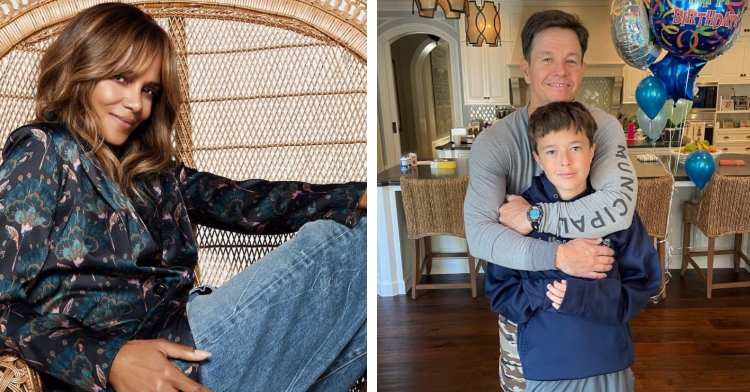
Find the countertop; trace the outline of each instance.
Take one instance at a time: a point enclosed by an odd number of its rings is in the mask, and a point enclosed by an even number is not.
[[[435,178],[455,178],[469,174],[468,158],[451,159],[457,162],[457,167],[453,169],[431,169],[429,165],[420,165],[402,171],[398,165],[385,170],[377,174],[377,186],[400,185],[400,176],[405,175],[416,178],[428,179]],[[659,155],[660,162],[641,162],[631,157],[638,178],[648,178],[661,177],[674,170],[675,159],[670,155]],[[720,155],[718,159],[743,159],[747,165],[738,167],[734,166],[719,166],[716,161],[716,173],[729,176],[750,176],[750,155],[726,153]],[[691,181],[684,170],[684,164],[678,164],[674,176],[675,181]]]
[[[673,147],[677,148],[678,146],[674,143],[671,144],[667,142],[661,140],[654,142],[643,140],[627,140],[627,148],[646,148],[657,147],[655,148]],[[455,146],[450,142],[443,145],[436,146],[436,150],[470,150],[472,145],[473,144],[461,143],[461,145]]]

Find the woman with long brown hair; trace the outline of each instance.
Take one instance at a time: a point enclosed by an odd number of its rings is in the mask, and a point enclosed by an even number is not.
[[[366,192],[364,183],[317,185],[297,182],[235,181],[186,167],[175,158],[171,136],[180,103],[174,48],[167,34],[148,15],[131,5],[108,3],[91,7],[74,17],[42,58],[35,122],[15,130],[6,143],[0,168],[0,224],[6,235],[0,242],[0,349],[16,352],[41,374],[47,390],[190,391],[346,390],[365,369],[366,338],[365,291]],[[217,289],[205,286],[193,288],[197,249],[191,226],[195,223],[245,233],[285,233],[298,231],[298,235]]]

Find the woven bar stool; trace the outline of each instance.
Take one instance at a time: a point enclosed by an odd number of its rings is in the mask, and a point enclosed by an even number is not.
[[[724,283],[713,283],[713,273],[714,255],[729,254],[734,255],[734,262],[735,272],[739,272],[740,258],[750,267],[750,260],[741,250],[743,233],[750,232],[750,203],[747,202],[750,197],[750,177],[731,177],[714,174],[709,181],[702,200],[697,203],[683,202],[683,257],[681,275],[685,274],[688,262],[695,268],[706,283],[707,289],[707,298],[711,298],[713,289],[744,287],[750,287],[750,281],[740,281]],[[690,231],[692,223],[708,237],[708,250],[701,252],[690,252]],[[715,251],[715,238],[728,234],[735,234],[733,249]],[[692,257],[695,256],[707,256],[707,273],[704,274]]]
[[[667,231],[668,216],[670,208],[671,196],[674,184],[672,176],[662,176],[664,177],[641,179],[638,182],[638,193],[636,207],[637,212],[644,224],[648,233],[657,243],[657,249],[662,269],[662,284],[661,288],[662,298],[666,298],[666,292],[665,288],[666,278],[666,250],[664,241],[666,237]]]
[[[412,263],[412,298],[417,299],[419,289],[444,289],[471,288],[473,298],[477,297],[476,266],[474,257],[469,252],[443,253],[432,253],[430,236],[439,235],[449,235],[466,239],[463,212],[463,208],[466,191],[468,184],[468,176],[457,178],[433,179],[417,179],[401,176],[401,188],[408,238],[412,240],[415,251],[415,257]],[[422,270],[426,268],[426,274],[430,275],[434,257],[467,257],[469,266],[470,282],[464,283],[421,283]],[[420,245],[423,241],[425,251],[424,260],[420,254]]]

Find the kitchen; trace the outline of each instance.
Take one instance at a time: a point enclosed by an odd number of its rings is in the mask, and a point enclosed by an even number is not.
[[[538,1],[501,1],[500,6],[502,25],[502,45],[496,48],[485,46],[478,48],[464,45],[462,21],[446,20],[439,10],[433,20],[411,15],[411,5],[400,2],[378,2],[378,114],[379,122],[378,153],[379,173],[397,165],[401,154],[410,150],[416,151],[420,160],[429,160],[448,150],[453,154],[470,154],[471,146],[462,144],[459,148],[451,146],[451,129],[465,127],[477,118],[492,123],[498,113],[525,105],[527,101],[524,83],[518,66],[521,57],[518,33],[525,20],[532,12],[547,7],[547,3]],[[590,105],[599,107],[622,119],[635,119],[639,107],[635,102],[635,89],[646,72],[625,65],[614,50],[609,31],[610,1],[568,1],[555,3],[555,8],[579,14],[591,33],[586,59],[587,67],[583,85],[577,99]],[[448,69],[457,70],[449,73],[449,99],[454,103],[449,110],[454,126],[441,128],[432,125],[428,99],[395,99],[400,96],[395,90],[404,86],[389,79],[389,75],[405,75],[397,80],[415,80],[410,74],[402,71],[390,43],[416,32],[438,37],[437,46],[448,46],[448,53],[442,56]],[[398,246],[404,230],[399,224],[400,216],[398,191],[387,185],[378,188],[379,221],[378,230],[378,291],[381,296],[406,294],[409,290],[410,265],[407,258],[412,256],[408,244]],[[745,152],[750,131],[741,121],[749,120],[747,110],[721,111],[716,109],[720,101],[716,98],[714,109],[695,107],[686,117],[687,133],[693,139],[706,139],[728,153]],[[733,49],[717,59],[707,62],[696,80],[699,86],[716,85],[716,97],[750,96],[750,81],[744,77],[744,39],[741,35]],[[698,198],[699,192],[689,179],[679,180],[676,175],[676,185],[671,207],[668,241],[670,248],[670,267],[679,269],[681,263],[682,223],[682,201]],[[650,143],[644,140],[628,141],[628,154],[633,156],[648,153],[668,153],[677,146],[677,141]],[[447,259],[433,267],[433,274],[467,273],[465,260]],[[432,242],[438,251],[466,250],[465,242],[457,239]],[[695,229],[692,240],[693,247],[705,249],[708,239]],[[409,126],[409,114],[402,114],[405,101],[414,104],[416,114],[421,109],[424,116],[414,115]],[[403,135],[411,129],[417,142],[402,150]],[[717,269],[732,266],[731,257],[717,256]],[[409,65],[419,64],[427,58],[423,47],[421,54],[410,58]],[[731,244],[731,237],[717,240],[717,248]],[[424,80],[421,88],[411,91],[426,91]],[[695,258],[705,268],[705,259]],[[676,273],[672,279],[679,280]]]

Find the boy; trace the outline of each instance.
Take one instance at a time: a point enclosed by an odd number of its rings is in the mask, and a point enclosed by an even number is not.
[[[628,323],[646,304],[651,294],[661,285],[661,271],[658,255],[639,217],[635,213],[631,227],[606,236],[603,243],[615,250],[613,267],[605,279],[595,280],[572,277],[558,270],[538,271],[515,270],[489,263],[486,278],[486,290],[492,309],[518,324],[518,347],[528,391],[634,391],[634,380],[630,367],[634,361],[634,351]],[[538,203],[567,202],[590,195],[593,191],[587,180],[595,148],[593,141],[596,122],[584,106],[576,102],[554,102],[538,108],[530,117],[528,127],[534,158],[544,172],[533,180],[532,186],[522,195],[532,206]],[[534,230],[528,235],[543,241],[565,243],[567,239]],[[581,220],[560,220],[559,225],[582,225]],[[529,214],[540,211],[531,207]],[[584,222],[593,226],[597,222]]]

